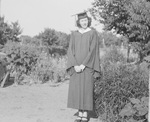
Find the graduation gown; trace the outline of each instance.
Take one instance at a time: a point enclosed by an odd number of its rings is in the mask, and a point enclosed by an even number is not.
[[[99,51],[99,45],[97,32],[94,30],[90,30],[90,31],[83,33],[78,32],[80,31],[76,31],[72,32],[69,46],[67,56],[68,54],[67,70],[66,68],[67,74],[68,72],[70,76],[70,80],[68,94],[68,100],[67,107],[76,109],[87,110],[93,110],[93,94],[94,78],[99,77],[100,77],[100,70]],[[84,70],[80,73],[77,73],[74,68],[74,66],[80,65],[82,64],[86,66]]]

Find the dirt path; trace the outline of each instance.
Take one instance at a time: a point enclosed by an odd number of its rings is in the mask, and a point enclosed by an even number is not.
[[[37,85],[29,86],[16,86],[18,87],[11,86],[3,88],[0,88],[0,122],[74,122],[75,117],[74,115],[76,114],[77,110],[67,108],[67,102],[68,86],[69,82],[67,81],[56,87],[50,85],[50,84]],[[97,122],[97,119],[91,119],[90,122]]]

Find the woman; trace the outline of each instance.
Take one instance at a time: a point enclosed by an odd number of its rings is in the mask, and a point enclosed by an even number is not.
[[[71,108],[77,109],[79,110],[79,114],[75,121],[78,122],[88,122],[88,111],[93,111],[93,88],[94,78],[96,78],[100,76],[100,68],[99,53],[99,49],[98,36],[96,31],[90,28],[91,22],[91,18],[89,18],[86,12],[85,12],[78,14],[78,19],[76,23],[78,28],[80,28],[76,31],[72,32],[69,46],[68,53],[67,73],[69,73],[70,77],[69,89],[68,96],[68,107]]]

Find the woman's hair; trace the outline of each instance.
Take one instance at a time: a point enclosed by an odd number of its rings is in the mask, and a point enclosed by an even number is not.
[[[87,16],[88,17],[84,17],[88,19],[88,27],[92,26],[91,25],[92,19],[91,18]],[[80,20],[84,18],[79,18],[76,22],[77,27],[81,28],[80,21]]]

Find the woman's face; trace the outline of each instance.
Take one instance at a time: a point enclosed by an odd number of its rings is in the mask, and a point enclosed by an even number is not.
[[[79,20],[79,24],[81,25],[81,28],[86,29],[88,26],[88,18],[84,18]]]

